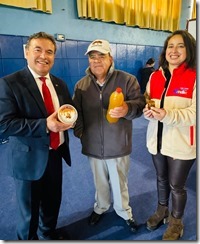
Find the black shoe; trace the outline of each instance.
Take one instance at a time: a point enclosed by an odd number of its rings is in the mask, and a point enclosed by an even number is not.
[[[93,211],[89,218],[89,225],[94,225],[98,223],[101,217],[101,215],[96,213],[96,212]]]
[[[137,224],[136,223],[133,219],[128,219],[130,220],[126,220],[127,225],[129,226],[131,231],[134,232],[136,232],[138,228]]]

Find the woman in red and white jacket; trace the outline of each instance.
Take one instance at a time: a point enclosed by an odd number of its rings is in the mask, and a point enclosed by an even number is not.
[[[150,77],[146,89],[146,96],[155,102],[155,107],[149,107],[148,103],[143,110],[144,115],[149,121],[147,132],[147,147],[152,156],[153,162],[156,170],[157,180],[157,184],[158,204],[157,209],[153,215],[147,221],[147,228],[150,230],[156,230],[161,224],[170,222],[162,238],[164,240],[178,240],[183,234],[183,225],[182,220],[184,213],[187,197],[187,193],[185,188],[185,184],[191,168],[195,161],[196,157],[196,141],[195,137],[196,117],[196,40],[187,31],[181,30],[177,30],[170,35],[166,40],[159,61],[159,69],[154,72]],[[170,194],[171,192],[172,207],[171,211],[168,210]]]

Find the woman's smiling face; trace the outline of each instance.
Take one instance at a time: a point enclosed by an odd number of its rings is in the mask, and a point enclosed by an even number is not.
[[[175,68],[182,64],[186,59],[186,48],[183,39],[181,35],[178,34],[173,36],[169,39],[166,51],[166,60],[168,61],[169,65],[169,67],[171,67]]]

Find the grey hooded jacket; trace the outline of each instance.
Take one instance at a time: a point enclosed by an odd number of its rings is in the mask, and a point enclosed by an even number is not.
[[[140,87],[136,77],[123,71],[114,69],[114,62],[108,72],[104,86],[101,89],[96,82],[96,78],[87,67],[86,76],[77,82],[73,98],[74,103],[78,111],[78,119],[74,131],[75,136],[81,139],[82,147],[82,153],[85,155],[101,159],[105,159],[121,157],[131,154],[132,148],[132,120],[140,116],[145,105],[145,98],[140,92]],[[106,115],[109,103],[109,98],[112,92],[116,90],[117,87],[121,87],[124,95],[124,99],[128,106],[128,113],[124,118],[120,118],[117,123],[110,124],[106,119]]]

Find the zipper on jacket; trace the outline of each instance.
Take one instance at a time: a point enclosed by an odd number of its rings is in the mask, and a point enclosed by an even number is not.
[[[102,91],[100,89],[100,102],[102,102]]]
[[[171,74],[169,70],[167,69],[165,70],[164,71],[164,75],[166,79],[166,80],[163,93],[161,98],[160,107],[161,108],[163,108],[164,104],[165,95],[169,84],[171,78]],[[158,127],[157,138],[158,142],[157,143],[157,149],[159,153],[162,147],[162,138],[163,126],[163,122],[162,124],[159,120],[158,123]]]
[[[101,146],[101,154],[103,157],[104,153],[104,148],[103,143],[104,145],[103,131],[103,119],[102,117],[100,124],[101,122],[101,137],[102,141]],[[103,118],[103,111],[102,96],[102,90],[100,87],[100,96],[99,94],[100,101],[101,115]]]

